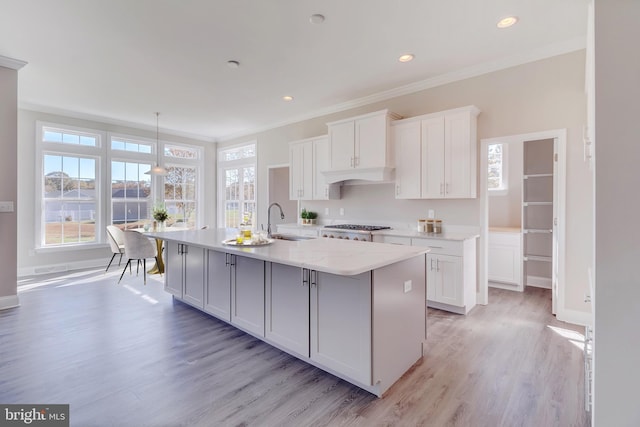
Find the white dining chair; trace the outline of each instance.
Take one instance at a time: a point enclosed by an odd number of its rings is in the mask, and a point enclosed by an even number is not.
[[[106,274],[116,255],[120,255],[118,266],[122,265],[121,264],[122,256],[124,253],[124,242],[123,231],[119,228],[112,225],[106,226],[107,232],[107,239],[109,243],[111,250],[113,254],[111,259],[105,271]]]
[[[132,260],[138,261],[137,274],[139,273],[139,265],[141,260],[143,264],[144,278],[144,283],[146,286],[146,258],[155,258],[157,264],[158,261],[156,245],[148,238],[140,232],[127,230],[123,232],[124,238],[124,243],[125,255],[128,260],[118,282],[119,284],[128,266],[131,273],[131,269],[130,265]]]

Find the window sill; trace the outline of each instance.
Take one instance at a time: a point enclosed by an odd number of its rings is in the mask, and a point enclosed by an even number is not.
[[[109,248],[109,245],[105,243],[95,243],[91,244],[63,246],[41,247],[35,248],[35,253],[40,254],[48,253],[65,252],[78,251]]]
[[[491,190],[492,189],[488,190],[488,195],[491,196],[504,196],[508,194],[508,189],[499,189]]]

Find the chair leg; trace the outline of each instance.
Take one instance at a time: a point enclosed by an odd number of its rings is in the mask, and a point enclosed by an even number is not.
[[[140,259],[138,259],[137,262],[137,276],[139,275]]]
[[[121,260],[122,260],[123,253],[120,253],[119,261],[118,266],[122,265],[121,264]]]
[[[145,287],[146,285],[146,259],[143,259],[143,268],[144,282]]]
[[[114,253],[105,271],[105,273],[107,272],[112,262],[116,255],[116,253]]]
[[[129,259],[126,264],[120,277],[118,282],[119,284],[123,276],[126,271],[128,265],[130,267],[131,260]]]

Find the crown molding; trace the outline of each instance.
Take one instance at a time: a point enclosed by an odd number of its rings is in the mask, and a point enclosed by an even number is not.
[[[148,125],[112,118],[58,108],[25,102],[19,102],[19,108],[25,110],[42,113],[56,115],[71,118],[96,122],[100,123],[137,129],[156,132],[156,125]],[[199,141],[208,142],[216,142],[216,138],[196,134],[168,129],[160,128],[160,132],[164,134],[187,138]]]
[[[0,66],[3,67],[11,69],[18,70],[24,67],[27,63],[27,62],[20,60],[0,55]]]
[[[218,142],[223,142],[311,119],[363,106],[397,97],[414,93],[450,83],[533,62],[573,52],[586,48],[586,39],[582,36],[559,43],[553,44],[498,60],[480,64],[395,88],[317,110],[290,118],[279,122],[250,130],[224,136],[217,139]]]

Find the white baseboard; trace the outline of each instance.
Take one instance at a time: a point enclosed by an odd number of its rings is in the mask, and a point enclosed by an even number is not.
[[[503,282],[489,281],[488,284],[489,287],[508,290],[520,292],[523,292],[523,289],[520,288],[518,284],[505,283]]]
[[[552,283],[551,278],[536,276],[527,276],[526,285],[529,286],[547,289],[552,289]]]
[[[110,260],[107,258],[100,258],[91,260],[68,262],[70,263],[44,265],[38,266],[32,266],[18,269],[18,277],[23,277],[39,275],[53,273],[87,269],[96,268],[100,267],[105,268]],[[117,260],[114,260],[115,267],[117,267]],[[114,268],[113,263],[110,270]]]
[[[19,299],[17,295],[9,295],[11,296],[0,297],[0,310],[2,310],[12,308],[19,306]]]
[[[577,325],[588,326],[593,326],[593,317],[592,313],[575,310],[569,310],[565,309],[563,310],[558,310],[558,313],[556,314],[556,318],[561,321]]]

